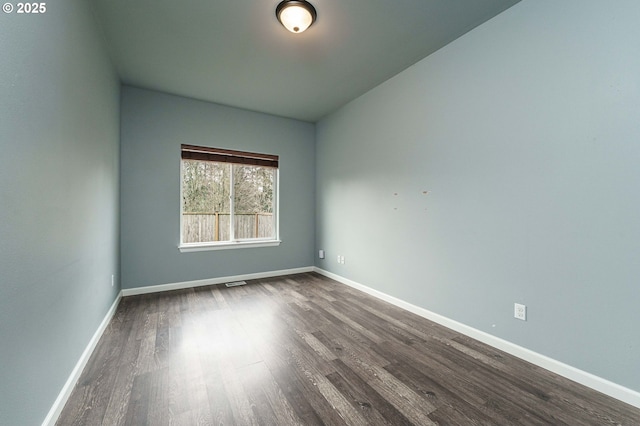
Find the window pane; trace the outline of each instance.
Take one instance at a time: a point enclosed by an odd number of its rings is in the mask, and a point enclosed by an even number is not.
[[[263,238],[275,238],[275,218],[274,214],[275,190],[275,169],[267,167],[234,165],[233,169],[234,177],[234,233],[236,239]]]
[[[182,190],[183,200],[183,243],[226,241],[230,241],[230,180],[231,164],[193,160],[182,160],[183,172]]]

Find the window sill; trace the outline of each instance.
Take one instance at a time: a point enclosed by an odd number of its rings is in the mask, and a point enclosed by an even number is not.
[[[279,246],[281,242],[280,240],[267,240],[265,241],[243,241],[227,242],[205,243],[197,243],[183,244],[178,246],[181,253],[189,252],[235,249],[246,248],[253,248],[264,247]]]

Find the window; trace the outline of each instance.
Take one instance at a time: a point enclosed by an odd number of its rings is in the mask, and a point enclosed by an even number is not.
[[[278,156],[187,145],[181,145],[181,152],[181,199],[181,251],[271,245],[278,245],[277,188],[278,166]]]

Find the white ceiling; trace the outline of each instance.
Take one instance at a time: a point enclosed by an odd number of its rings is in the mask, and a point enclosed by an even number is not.
[[[112,58],[123,82],[131,85],[262,112],[314,122],[351,100],[357,97],[511,6],[520,0],[311,0],[319,15],[316,23],[303,34],[292,34],[281,26],[275,16],[276,0],[93,0],[97,16],[106,36]]]

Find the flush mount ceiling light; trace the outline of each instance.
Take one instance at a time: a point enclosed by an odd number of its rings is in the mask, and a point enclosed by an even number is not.
[[[276,12],[277,20],[288,30],[294,33],[299,33],[303,32],[315,22],[317,14],[315,8],[308,2],[304,0],[284,0],[277,5]]]

